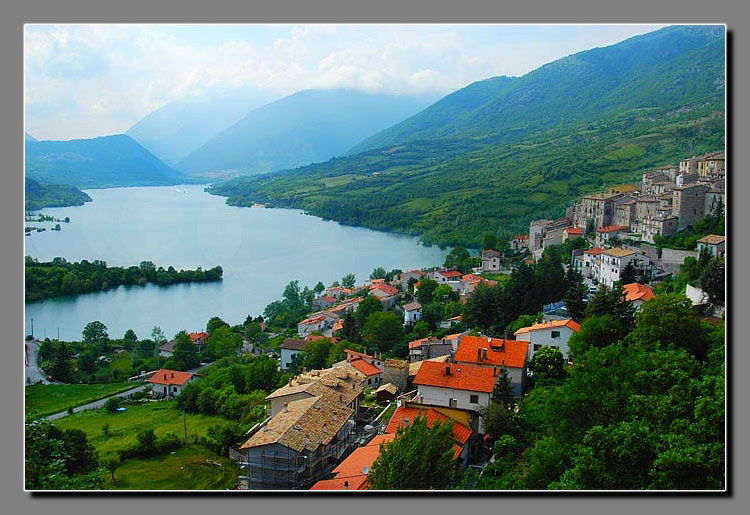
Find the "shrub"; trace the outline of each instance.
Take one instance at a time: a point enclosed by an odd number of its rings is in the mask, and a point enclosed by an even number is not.
[[[120,407],[121,399],[118,397],[111,397],[105,402],[104,407],[105,410],[112,413],[116,412],[119,407]]]

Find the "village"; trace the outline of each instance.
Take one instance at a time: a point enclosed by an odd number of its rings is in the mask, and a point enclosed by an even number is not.
[[[462,314],[447,318],[436,324],[441,336],[429,335],[409,342],[406,359],[345,349],[345,358],[323,369],[300,369],[300,358],[308,344],[322,340],[338,344],[347,322],[366,298],[377,298],[383,310],[396,313],[406,329],[423,319],[423,307],[417,299],[420,286],[430,280],[445,287],[460,304],[468,303],[478,288],[496,285],[498,275],[511,272],[504,250],[485,249],[480,252],[481,264],[466,274],[452,267],[401,272],[389,280],[373,277],[360,286],[344,287],[335,283],[311,301],[312,312],[297,324],[297,336],[284,339],[278,353],[258,350],[245,341],[242,352],[266,352],[278,359],[280,371],[296,371],[286,384],[266,395],[267,415],[243,436],[243,442],[228,451],[239,467],[238,488],[270,490],[300,489],[323,490],[361,490],[369,487],[368,476],[383,447],[418,418],[425,418],[429,428],[438,422],[450,422],[453,457],[460,466],[481,471],[494,457],[487,428],[488,410],[499,384],[504,382],[516,400],[525,396],[535,356],[545,346],[559,351],[567,366],[574,366],[568,342],[582,327],[570,316],[562,299],[544,306],[542,317],[502,337],[490,337],[462,322]],[[583,276],[590,299],[601,287],[621,286],[625,299],[637,313],[655,294],[651,285],[678,273],[686,258],[725,256],[725,236],[711,233],[699,239],[693,251],[657,247],[658,238],[676,234],[712,213],[722,212],[725,204],[725,164],[722,150],[643,173],[641,184],[612,187],[606,193],[587,195],[568,209],[563,219],[531,221],[529,233],[513,237],[509,253],[523,257],[513,262],[531,264],[541,259],[546,249],[580,239],[587,244],[573,246],[568,267]],[[201,379],[199,374],[162,369],[151,376],[152,396],[176,398],[187,383]],[[709,303],[707,293],[689,283],[685,293],[695,308],[719,319],[723,316],[723,303]],[[205,345],[208,334],[201,332],[188,335],[196,346]],[[169,358],[175,343],[171,341],[161,347],[160,355]],[[620,284],[625,274],[638,280]]]

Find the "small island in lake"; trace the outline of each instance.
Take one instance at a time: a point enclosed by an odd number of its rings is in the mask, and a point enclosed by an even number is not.
[[[157,267],[150,261],[143,261],[137,266],[125,267],[108,267],[105,261],[97,260],[90,262],[86,260],[79,262],[71,263],[63,258],[58,257],[49,262],[40,262],[27,255],[25,263],[25,301],[35,301],[55,297],[102,291],[122,285],[145,285],[149,283],[161,285],[168,285],[180,283],[218,281],[222,280],[223,270],[220,265],[204,271],[200,266],[194,270],[177,270],[171,266],[167,268]]]

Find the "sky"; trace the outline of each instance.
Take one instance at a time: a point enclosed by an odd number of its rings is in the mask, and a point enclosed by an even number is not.
[[[67,140],[123,133],[145,115],[171,102],[231,94],[239,91],[275,99],[305,89],[345,88],[365,91],[404,94],[436,93],[447,94],[476,81],[499,75],[520,76],[548,62],[582,50],[610,45],[632,36],[656,30],[660,25],[26,25],[24,33],[25,129],[37,139]]]

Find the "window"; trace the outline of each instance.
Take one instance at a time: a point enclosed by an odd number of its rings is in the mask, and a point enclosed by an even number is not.
[[[551,331],[551,338],[556,339],[556,338],[560,338],[560,331]]]
[[[173,388],[173,392],[177,392],[177,388],[175,385]]]
[[[457,399],[449,399],[449,406],[454,408],[457,407]]]
[[[533,349],[535,351],[539,350],[539,347],[540,349],[542,345],[540,344],[534,344]]]
[[[368,385],[370,385],[372,380],[370,379],[372,378],[368,378]]]
[[[474,394],[471,394],[470,397],[470,403],[477,404],[478,402],[478,395]]]

